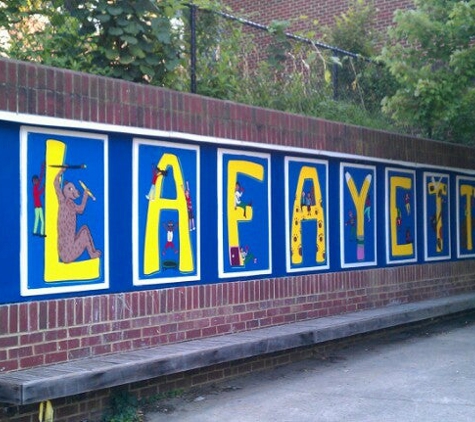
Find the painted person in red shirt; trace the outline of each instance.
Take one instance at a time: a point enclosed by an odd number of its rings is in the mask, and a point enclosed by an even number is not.
[[[33,189],[33,199],[35,215],[33,234],[37,236],[46,237],[45,233],[44,222],[44,215],[42,203],[41,196],[44,192],[43,177],[44,179],[44,163],[43,163],[40,171],[40,175],[35,175],[32,177]],[[38,231],[38,225],[40,230]]]
[[[167,175],[168,171],[166,170],[162,170],[157,166],[152,169],[152,175],[151,186],[149,192],[146,196],[146,199],[150,201],[154,201],[155,199],[156,185],[157,180],[160,175],[165,176]]]
[[[189,184],[190,183],[186,182],[186,189],[184,189],[185,199],[186,197],[188,215],[189,225],[189,230],[191,231],[195,230],[194,214],[193,209],[192,200],[190,194]]]

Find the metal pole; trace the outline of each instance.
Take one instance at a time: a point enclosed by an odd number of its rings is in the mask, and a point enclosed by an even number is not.
[[[339,68],[338,61],[333,59],[332,74],[333,92],[333,96],[334,100],[337,100],[339,95],[338,94],[338,78]],[[338,53],[336,50],[332,50],[332,55],[334,59],[338,59]]]
[[[190,63],[190,89],[191,93],[197,93],[196,72],[197,57],[196,34],[196,13],[197,7],[192,4],[189,5],[190,11]]]

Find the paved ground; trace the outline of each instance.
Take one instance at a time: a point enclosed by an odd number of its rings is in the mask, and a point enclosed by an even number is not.
[[[182,397],[159,402],[146,412],[146,422],[224,422],[339,422],[344,421],[373,422],[475,422],[475,312],[450,321],[394,332],[385,336],[373,337],[325,356],[320,356],[270,371],[257,373],[214,385],[207,388],[188,392]]]

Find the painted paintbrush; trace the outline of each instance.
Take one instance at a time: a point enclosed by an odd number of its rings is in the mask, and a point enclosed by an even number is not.
[[[87,194],[95,201],[96,199],[94,195],[92,193],[87,187],[80,179],[79,182],[80,185]]]
[[[84,169],[87,167],[86,164],[71,165],[67,164],[57,164],[59,165],[54,164],[50,164],[49,167],[57,168],[76,169]]]

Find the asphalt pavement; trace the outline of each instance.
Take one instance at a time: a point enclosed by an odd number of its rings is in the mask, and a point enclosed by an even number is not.
[[[369,422],[475,422],[475,311],[428,325],[411,326],[368,337],[325,353],[316,354],[313,358],[268,371],[255,373],[186,392],[180,397],[157,402],[145,412],[146,422],[340,422],[344,421]]]

